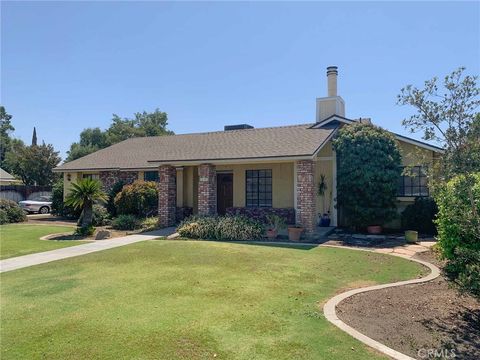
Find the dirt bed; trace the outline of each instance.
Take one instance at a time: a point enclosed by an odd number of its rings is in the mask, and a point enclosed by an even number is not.
[[[421,359],[433,358],[480,359],[480,302],[470,296],[461,294],[441,276],[429,283],[404,286],[368,292],[356,295],[340,303],[337,307],[337,314],[340,319],[364,334],[394,349],[415,358]],[[418,258],[441,266],[431,252],[417,255]]]

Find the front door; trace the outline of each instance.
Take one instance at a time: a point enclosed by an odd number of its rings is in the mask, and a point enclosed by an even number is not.
[[[233,206],[233,174],[229,174],[225,173],[226,174],[217,174],[217,211],[219,215],[225,215],[226,209]]]

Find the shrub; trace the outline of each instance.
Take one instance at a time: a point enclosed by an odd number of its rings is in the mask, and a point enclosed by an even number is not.
[[[90,226],[77,227],[74,233],[74,235],[79,236],[89,236],[93,235],[95,231],[95,227],[92,225],[88,225]]]
[[[93,210],[92,225],[95,226],[103,226],[108,224],[109,222],[109,214],[107,210],[104,206],[96,204],[94,205],[93,206]]]
[[[125,185],[124,181],[120,180],[114,184],[108,194],[108,200],[106,206],[107,209],[111,217],[115,217],[117,214],[117,210],[115,204],[115,198],[118,193],[122,191],[124,185]]]
[[[402,228],[406,230],[415,230],[421,233],[428,234],[436,234],[436,230],[434,222],[438,209],[435,201],[431,198],[418,197],[413,204],[407,206],[401,216]]]
[[[159,228],[158,219],[158,217],[148,217],[141,222],[141,228],[148,231],[154,230]]]
[[[396,200],[398,180],[401,174],[401,156],[396,140],[392,134],[378,127],[368,124],[356,123],[341,128],[333,142],[334,148],[337,154],[337,188],[338,192],[337,201],[349,225],[357,228],[372,225],[381,225],[397,216],[396,209]]]
[[[136,181],[130,185],[125,185],[121,191],[115,196],[114,202],[118,214],[129,214],[144,217],[156,212],[158,207],[158,191],[156,182]]]
[[[480,173],[465,175],[459,175],[453,178],[438,190],[435,196],[439,210],[436,222],[438,231],[438,247],[442,256],[448,260],[445,269],[446,274],[464,289],[480,297]]]
[[[121,215],[120,215],[112,221],[112,226],[114,229],[121,230],[132,230],[136,229],[139,225],[139,221],[138,220],[134,215],[128,214],[123,214]]]
[[[0,225],[6,224],[10,221],[8,221],[8,216],[6,211],[2,209],[0,209]]]
[[[229,241],[236,240],[240,241],[245,240],[258,240],[262,238],[264,233],[263,225],[258,221],[241,216],[207,217],[192,216],[181,223],[177,229],[177,230],[182,237],[185,237],[197,239],[205,239],[224,240]]]
[[[447,276],[458,284],[461,290],[470,292],[477,297],[480,298],[480,251],[461,248],[457,248],[455,251],[455,257],[448,261],[444,269]]]
[[[73,207],[69,206],[64,203],[64,182],[63,178],[61,178],[55,182],[52,188],[52,207],[51,212],[55,215],[65,217],[71,219],[79,219],[81,213],[81,209],[74,209]]]
[[[3,210],[4,212],[2,221],[5,221],[5,223],[15,223],[22,222],[28,220],[25,213],[16,202],[10,200],[4,199],[0,199],[0,210]]]
[[[435,195],[435,199],[438,205],[438,213],[436,223],[438,231],[438,235],[439,247],[443,256],[448,259],[454,259],[456,248],[462,248],[474,250],[480,250],[480,172],[469,175],[460,175],[455,177],[443,186],[439,188]]]

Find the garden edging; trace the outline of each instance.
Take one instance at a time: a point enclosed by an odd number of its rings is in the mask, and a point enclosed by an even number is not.
[[[439,268],[432,264],[421,260],[411,258],[400,254],[390,253],[389,255],[401,257],[405,259],[419,263],[427,267],[431,270],[430,274],[422,278],[402,281],[393,283],[377,285],[368,287],[350,290],[335,296],[328,301],[323,307],[324,315],[328,321],[358,340],[367,345],[385,354],[394,359],[401,360],[414,360],[414,358],[397,351],[359,332],[339,319],[336,313],[336,306],[342,301],[354,295],[370,291],[405,285],[423,283],[436,279],[440,274]],[[354,250],[367,251],[371,251],[373,250],[359,249]],[[337,246],[341,249],[346,247]],[[332,247],[338,247],[329,245]]]

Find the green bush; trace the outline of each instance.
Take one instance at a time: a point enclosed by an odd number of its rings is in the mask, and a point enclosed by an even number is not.
[[[79,236],[89,236],[93,235],[95,231],[95,227],[92,225],[88,226],[86,226],[80,227],[82,226],[77,227],[74,233],[74,235]]]
[[[117,214],[117,210],[115,204],[115,198],[118,193],[122,191],[123,187],[125,184],[125,182],[120,180],[114,184],[108,194],[108,200],[106,206],[107,209],[111,217],[115,217]]]
[[[115,229],[120,230],[133,230],[139,227],[139,222],[137,218],[133,215],[129,214],[122,214],[117,217],[117,218],[113,219],[112,223],[112,227]]]
[[[0,199],[0,210],[3,210],[5,212],[2,217],[1,221],[6,221],[3,223],[14,223],[23,222],[27,220],[26,214],[25,213],[16,202],[10,200],[4,199]]]
[[[480,297],[480,172],[472,174],[464,175],[458,175],[439,188],[435,195],[439,210],[436,222],[438,233],[438,247],[443,257],[447,259],[445,270],[446,274],[463,289],[469,291],[473,294]]]
[[[436,228],[434,222],[438,209],[434,199],[431,198],[417,197],[414,203],[406,207],[401,216],[402,228],[406,230],[415,230],[424,234],[436,234]]]
[[[158,219],[158,217],[147,217],[149,218],[145,218],[141,223],[141,228],[147,231],[151,231],[159,228]]]
[[[92,225],[95,226],[101,226],[108,225],[110,221],[109,218],[109,214],[107,210],[104,206],[96,204],[94,204],[92,210],[93,210]]]
[[[71,219],[79,219],[81,213],[81,209],[75,209],[69,206],[64,203],[64,182],[63,178],[61,178],[55,182],[52,188],[52,202],[51,213],[54,215],[60,216]]]
[[[480,250],[480,172],[475,174],[465,175],[458,175],[439,188],[435,195],[435,199],[439,209],[436,222],[438,233],[439,247],[443,256],[448,259],[454,259],[456,248],[462,248],[474,250]]]
[[[0,225],[6,224],[10,221],[8,221],[8,216],[6,211],[2,209],[0,209]]]
[[[156,182],[135,181],[133,184],[125,185],[119,193],[115,197],[114,202],[118,214],[128,214],[135,215],[139,217],[145,217],[157,212],[158,205],[158,191]]]
[[[447,276],[458,284],[463,291],[468,291],[480,299],[480,251],[461,248],[457,248],[455,251],[455,255],[452,259],[448,261],[444,269]]]
[[[232,241],[236,240],[240,241],[245,240],[258,240],[262,238],[264,234],[264,229],[262,223],[246,217],[240,216],[206,217],[192,216],[182,222],[177,229],[178,233],[183,237],[198,239],[208,239]]]
[[[401,155],[395,137],[390,133],[378,127],[362,123],[357,123],[342,127],[332,143],[337,154],[337,189],[338,193],[337,202],[346,219],[347,225],[359,228],[371,225],[382,225],[397,216],[396,209],[396,200],[398,180],[401,174]]]

